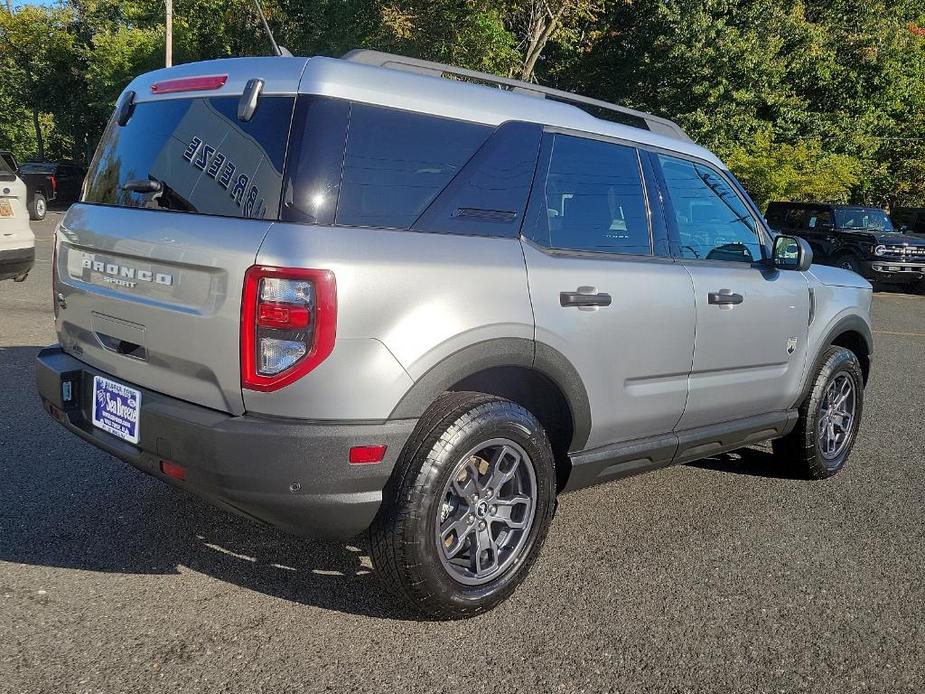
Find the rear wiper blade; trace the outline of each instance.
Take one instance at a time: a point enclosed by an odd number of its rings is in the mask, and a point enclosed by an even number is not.
[[[122,188],[127,191],[141,193],[161,193],[164,189],[163,183],[157,179],[150,177],[147,179],[136,179],[126,181]]]

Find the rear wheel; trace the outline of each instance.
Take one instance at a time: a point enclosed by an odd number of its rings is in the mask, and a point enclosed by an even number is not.
[[[35,193],[29,202],[28,207],[31,221],[40,221],[45,218],[47,211],[47,202],[45,196],[41,193]]]
[[[822,479],[835,474],[844,466],[853,447],[860,424],[863,406],[863,376],[857,356],[848,349],[832,345],[823,354],[810,392],[799,410],[799,420],[794,430],[787,436],[772,443],[776,457],[792,467],[797,474],[813,479]]]
[[[452,619],[471,616],[488,610],[506,599],[526,576],[545,539],[555,506],[555,478],[552,452],[544,430],[532,414],[512,401],[476,393],[451,393],[441,397],[425,415],[404,450],[393,479],[385,491],[382,510],[370,530],[373,564],[390,590],[407,605],[431,618]]]

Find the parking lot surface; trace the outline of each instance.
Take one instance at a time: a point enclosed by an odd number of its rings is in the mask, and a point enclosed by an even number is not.
[[[52,230],[61,215],[53,212],[36,230],[38,266],[24,284],[0,283],[0,692],[296,691],[457,692],[925,692],[925,297],[883,291],[874,298],[876,353],[860,439],[845,471],[823,483],[789,479],[760,447],[563,496],[545,548],[530,577],[507,603],[485,616],[455,623],[420,622],[395,610],[381,590],[363,545],[298,540],[206,506],[75,439],[43,413],[33,389],[33,358],[39,348],[54,341],[49,274]]]

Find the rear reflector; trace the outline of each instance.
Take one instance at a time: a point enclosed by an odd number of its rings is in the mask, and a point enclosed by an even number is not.
[[[50,415],[56,420],[63,423],[66,423],[67,419],[64,413],[58,408],[54,405],[48,402],[48,410]]]
[[[163,94],[193,91],[201,91],[212,90],[220,88],[227,82],[228,75],[213,75],[211,76],[203,76],[174,79],[155,83],[151,87],[152,94]]]
[[[160,469],[162,473],[177,480],[184,481],[186,478],[185,469],[181,466],[175,463],[165,460],[160,460]]]
[[[380,463],[383,459],[388,446],[384,445],[375,445],[373,446],[362,446],[352,447],[349,452],[349,464],[371,464]]]

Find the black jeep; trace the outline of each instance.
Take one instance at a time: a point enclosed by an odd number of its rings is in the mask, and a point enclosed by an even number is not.
[[[815,262],[850,269],[872,281],[900,283],[919,283],[925,280],[925,238],[901,233],[895,229],[890,218],[882,209],[869,207],[819,203],[771,202],[765,215],[770,227],[781,234],[801,237],[809,242],[813,250]]]

